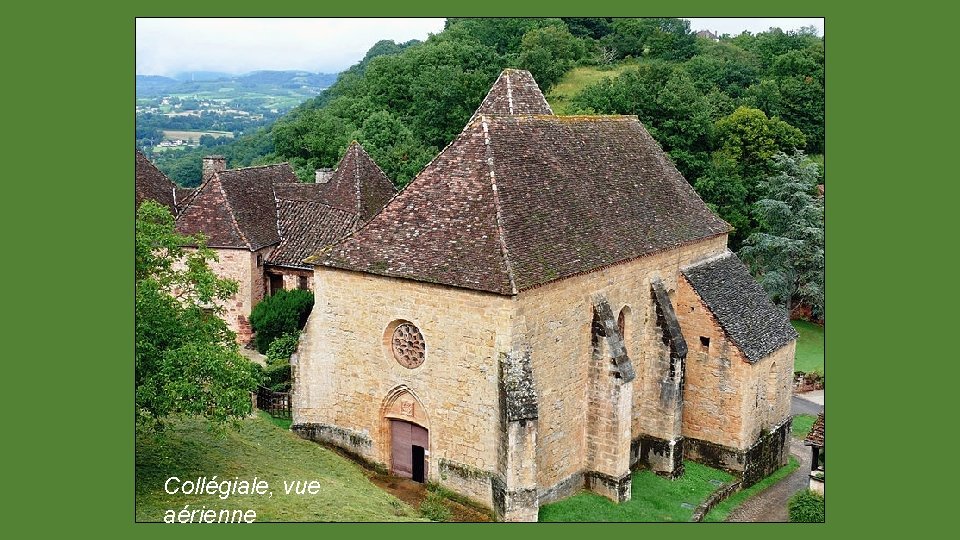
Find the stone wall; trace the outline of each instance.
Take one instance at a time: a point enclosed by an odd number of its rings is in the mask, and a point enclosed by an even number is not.
[[[483,487],[483,475],[498,476],[498,454],[501,438],[498,382],[499,354],[510,349],[513,298],[411,281],[317,267],[314,279],[315,303],[297,354],[293,407],[293,424],[320,424],[334,426],[369,438],[372,444],[349,449],[366,459],[390,467],[390,442],[384,420],[384,407],[388,394],[400,387],[410,390],[424,416],[420,423],[429,430],[428,478],[477,498],[482,503],[493,506],[489,488]],[[394,327],[405,320],[419,328],[425,343],[425,361],[412,369],[402,366],[393,356],[390,341]]]
[[[252,337],[252,330],[249,323],[249,316],[254,306],[265,296],[266,288],[262,261],[266,259],[273,250],[273,245],[254,252],[245,249],[213,248],[218,257],[218,261],[210,261],[209,266],[217,276],[234,280],[238,282],[238,293],[222,304],[224,311],[222,315],[229,328],[236,333],[238,342],[245,345]],[[258,254],[260,262],[258,266]]]
[[[658,399],[649,399],[660,394],[661,382],[670,369],[669,351],[662,343],[651,293],[651,279],[658,275],[673,297],[680,267],[722,252],[726,249],[726,236],[722,235],[666,252],[616,265],[587,274],[565,279],[523,292],[518,297],[515,332],[525,334],[532,349],[533,376],[540,402],[537,456],[538,484],[543,502],[568,495],[584,486],[568,479],[582,477],[586,457],[585,428],[590,359],[592,354],[591,333],[594,294],[605,296],[616,318],[624,308],[626,349],[636,372],[632,393],[631,439],[647,434],[669,439],[674,433],[675,418],[665,418]]]
[[[791,342],[752,365],[728,337],[688,282],[681,276],[677,295],[676,310],[688,348],[685,375],[685,403],[683,413],[683,435],[688,438],[743,451],[752,445],[763,430],[772,431],[790,416],[791,391],[795,342]]]

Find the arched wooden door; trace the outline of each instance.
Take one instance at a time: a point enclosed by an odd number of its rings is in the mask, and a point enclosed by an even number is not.
[[[428,429],[404,420],[390,419],[391,443],[391,460],[392,474],[423,483],[428,476],[428,464],[429,446]]]

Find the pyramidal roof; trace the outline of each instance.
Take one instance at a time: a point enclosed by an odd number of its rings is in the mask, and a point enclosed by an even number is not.
[[[554,114],[550,106],[530,72],[525,70],[505,69],[498,78],[471,119],[471,123],[479,115],[550,115]]]
[[[280,239],[277,227],[277,215],[274,184],[295,183],[299,181],[288,163],[219,171],[198,188],[181,212],[177,220],[177,230],[185,234],[203,233],[208,239],[208,245],[212,247],[231,247],[255,250],[278,243]]]
[[[359,214],[361,220],[365,221],[374,216],[397,191],[392,183],[357,141],[353,141],[349,146],[331,178],[320,190],[320,198],[322,202],[332,207],[348,212]]]
[[[708,209],[635,116],[583,116],[565,117],[533,113],[531,108],[518,108],[514,82],[532,80],[528,73],[509,70],[502,74],[469,124],[417,177],[362,228],[307,261],[314,264],[510,295],[553,281],[730,231],[730,227]],[[543,95],[523,83],[519,103],[532,104]],[[503,114],[503,103],[515,113]]]

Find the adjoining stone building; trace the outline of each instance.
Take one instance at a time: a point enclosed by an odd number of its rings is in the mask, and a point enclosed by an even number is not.
[[[730,227],[709,210],[635,116],[555,116],[528,71],[504,70],[466,128],[365,226],[313,256],[316,301],[294,361],[293,430],[303,437],[335,445],[404,477],[434,481],[492,507],[504,520],[536,520],[539,506],[587,488],[620,502],[631,498],[630,469],[641,466],[672,476],[682,474],[684,456],[741,473],[749,484],[786,462],[791,380],[796,335],[785,314],[771,304],[741,262],[725,247]]]
[[[217,253],[218,260],[210,265],[217,275],[237,280],[239,292],[224,305],[224,319],[242,344],[248,342],[252,336],[249,317],[254,306],[264,297],[284,288],[312,289],[312,271],[302,263],[302,259],[358,228],[366,217],[376,212],[394,193],[394,187],[357,142],[350,145],[331,181],[325,184],[301,184],[288,163],[226,170],[226,159],[221,156],[204,157],[202,183],[183,205],[177,219],[177,229],[184,234],[201,233],[207,237],[207,245]],[[341,188],[348,183],[353,190]]]

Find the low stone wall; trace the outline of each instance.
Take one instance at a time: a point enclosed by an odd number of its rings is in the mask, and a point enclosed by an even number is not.
[[[335,426],[317,423],[301,423],[290,426],[292,431],[302,438],[337,447],[358,460],[375,468],[383,468],[383,464],[375,462],[372,458],[372,440],[365,434]]]
[[[742,489],[742,482],[738,480],[722,486],[715,491],[703,502],[694,509],[690,522],[701,522],[709,512],[719,503]]]

